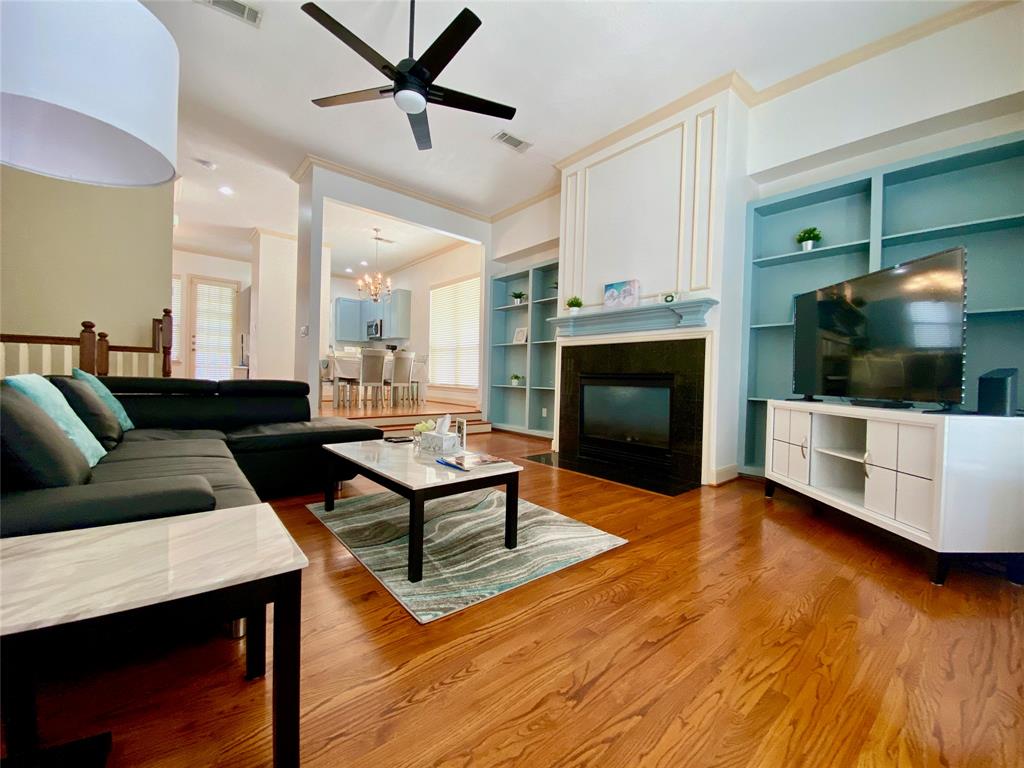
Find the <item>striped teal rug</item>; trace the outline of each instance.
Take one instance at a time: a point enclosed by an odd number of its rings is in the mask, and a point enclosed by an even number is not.
[[[337,501],[334,511],[325,513],[322,503],[307,506],[341,542],[419,622],[425,624],[622,545],[626,540],[521,499],[519,503],[518,547],[513,551],[503,547],[505,494],[497,489],[484,489],[426,502],[425,514],[423,581],[413,584],[407,578],[408,501],[398,495],[386,492]]]

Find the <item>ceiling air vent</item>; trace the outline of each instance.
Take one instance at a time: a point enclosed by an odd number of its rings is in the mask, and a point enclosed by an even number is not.
[[[491,137],[496,141],[503,144],[520,153],[525,152],[533,145],[504,131],[502,131]]]
[[[236,0],[194,0],[197,2],[228,14],[255,27],[259,27],[260,21],[263,13],[258,9]]]

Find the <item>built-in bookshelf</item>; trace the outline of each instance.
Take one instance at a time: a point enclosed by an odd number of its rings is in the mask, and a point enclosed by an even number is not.
[[[548,437],[553,435],[555,365],[555,347],[554,330],[546,320],[557,315],[557,284],[558,266],[557,261],[540,264],[523,270],[494,277],[491,282],[489,419],[495,427]],[[527,329],[527,342],[515,343],[515,332],[521,328]],[[527,297],[518,304],[511,294],[519,292],[525,293]],[[517,384],[513,382],[512,375],[523,377]]]
[[[792,397],[793,299],[798,294],[957,246],[965,246],[968,253],[965,408],[975,408],[979,375],[998,366],[1024,368],[1024,243],[1024,134],[1019,133],[867,171],[861,174],[751,203],[748,208],[744,365],[745,401],[741,403],[739,461],[743,473],[764,474],[766,400]],[[795,233],[811,225],[822,230],[823,240],[810,252],[796,250]]]

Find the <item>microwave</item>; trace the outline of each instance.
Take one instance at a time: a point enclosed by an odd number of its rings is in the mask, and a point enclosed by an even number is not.
[[[368,340],[381,340],[384,338],[383,333],[383,323],[382,319],[367,321],[366,334]]]

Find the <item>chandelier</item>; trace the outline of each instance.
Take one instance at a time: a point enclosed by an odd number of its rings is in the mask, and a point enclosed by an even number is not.
[[[356,281],[360,296],[365,291],[373,303],[379,303],[385,294],[390,297],[392,290],[390,277],[385,278],[379,270],[379,247],[381,242],[389,242],[380,237],[380,228],[374,228],[375,254],[375,266],[377,270],[375,274],[365,273],[363,277]]]

